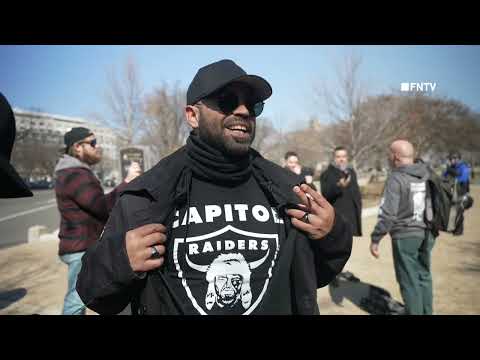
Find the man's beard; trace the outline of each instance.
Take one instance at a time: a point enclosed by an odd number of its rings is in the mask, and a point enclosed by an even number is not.
[[[249,153],[250,146],[255,137],[255,121],[246,120],[236,117],[229,119],[224,119],[223,124],[212,124],[211,122],[204,120],[203,116],[200,116],[199,123],[198,132],[200,139],[230,157],[242,157]],[[224,125],[232,122],[241,123],[245,125],[250,132],[250,138],[243,142],[231,137],[225,136],[224,131]]]
[[[96,164],[100,162],[101,160],[101,155],[92,155],[85,153],[84,154],[82,161],[86,163],[91,166]]]

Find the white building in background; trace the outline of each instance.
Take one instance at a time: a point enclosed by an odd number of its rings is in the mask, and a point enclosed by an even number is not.
[[[17,108],[13,108],[14,115],[16,120],[17,133],[29,130],[25,139],[29,138],[39,140],[44,144],[57,145],[59,149],[64,147],[64,134],[74,127],[85,127],[91,130],[95,134],[98,144],[102,147],[104,155],[108,156],[112,160],[114,165],[107,175],[107,177],[114,177],[120,180],[120,155],[119,150],[127,144],[126,140],[112,129],[100,126],[85,119],[25,110]]]

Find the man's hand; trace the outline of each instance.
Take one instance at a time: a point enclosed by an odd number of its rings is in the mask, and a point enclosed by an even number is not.
[[[345,188],[349,185],[351,180],[350,175],[345,178],[341,178],[337,184],[339,186]]]
[[[334,224],[335,216],[335,211],[328,201],[319,193],[306,184],[302,184],[300,187],[296,186],[292,189],[301,200],[302,204],[297,205],[304,210],[292,209],[287,210],[287,214],[292,218],[292,224],[300,230],[306,232],[311,239],[320,239],[326,236],[331,230]],[[301,220],[308,212],[308,222],[305,220]]]
[[[140,165],[136,162],[132,162],[128,170],[127,176],[126,176],[124,181],[127,183],[128,183],[140,175],[141,175],[141,170]]]
[[[163,256],[165,253],[165,245],[160,245],[166,242],[166,229],[164,225],[160,224],[147,224],[127,232],[125,237],[127,254],[132,270],[136,272],[146,272],[159,267],[163,264],[164,260]],[[152,258],[153,246],[158,252],[159,258]]]
[[[378,243],[373,243],[373,241],[370,245],[370,251],[372,255],[373,256],[378,259],[380,255],[379,248],[379,247]]]

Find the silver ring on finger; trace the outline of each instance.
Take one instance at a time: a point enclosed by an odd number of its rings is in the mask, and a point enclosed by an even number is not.
[[[309,218],[309,214],[307,211],[301,219],[301,221],[302,221],[308,224],[310,223]]]
[[[161,257],[161,256],[156,247],[154,246],[149,247],[151,248],[151,254],[150,258],[153,259],[157,259]]]

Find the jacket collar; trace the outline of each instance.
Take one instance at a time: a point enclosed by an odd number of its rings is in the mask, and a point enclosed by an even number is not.
[[[54,172],[70,168],[79,168],[77,167],[85,168],[91,170],[90,166],[87,164],[83,162],[78,159],[67,154],[64,154],[59,160],[55,168]]]
[[[191,172],[186,166],[186,149],[185,146],[163,159],[142,176],[129,183],[122,193],[141,192],[147,192],[149,196],[158,202],[168,205],[182,203],[186,200],[187,186],[189,186],[191,178]],[[299,183],[300,178],[296,175],[263,158],[256,150],[252,149],[253,155],[252,164],[254,175],[260,186],[276,207],[284,207],[290,204],[298,202],[292,190],[293,186]]]

